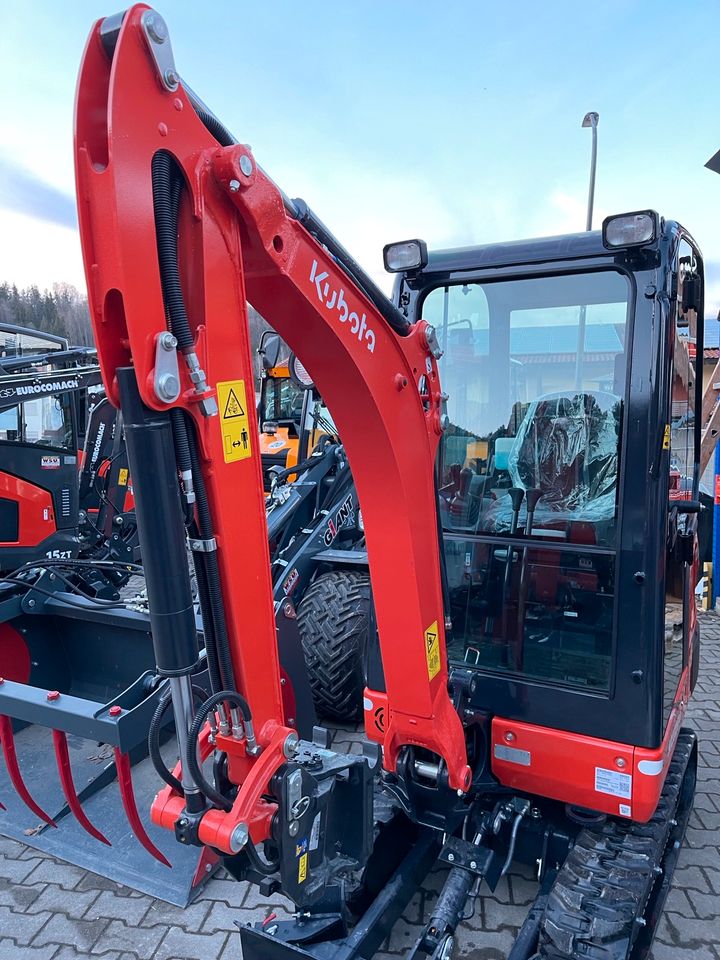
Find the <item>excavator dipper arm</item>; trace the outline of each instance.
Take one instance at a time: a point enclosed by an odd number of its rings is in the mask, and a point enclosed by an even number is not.
[[[134,429],[160,433],[165,417],[197,453],[189,469],[180,451],[170,470],[182,478],[195,556],[211,565],[212,610],[219,653],[218,682],[233,678],[236,700],[220,698],[219,730],[196,719],[200,753],[225,757],[226,803],[197,803],[197,771],[189,753],[153,806],[152,819],[171,829],[194,810],[195,840],[234,854],[248,832],[255,844],[272,836],[274,810],[295,802],[312,763],[299,764],[298,756],[309,756],[283,715],[254,394],[247,302],[251,303],[302,359],[331,410],[349,457],[362,508],[386,687],[387,717],[382,743],[384,769],[394,772],[405,747],[424,748],[437,758],[453,791],[467,792],[471,780],[462,725],[448,692],[434,476],[435,453],[444,425],[434,329],[422,321],[411,328],[301,201],[289,201],[257,163],[249,147],[237,143],[178,77],[164,20],[141,3],[120,16],[97,22],[87,42],[77,91],[75,149],[79,218],[92,318],[107,394],[124,412],[151,608],[160,670],[172,676],[175,717],[189,727],[194,708],[177,707],[194,658],[191,651],[173,661],[160,640],[161,571],[151,576],[153,554],[160,556],[165,568],[181,568],[185,557],[169,555],[170,544],[149,542],[158,532],[147,507],[143,518],[143,457],[134,446]],[[197,535],[197,530],[211,522],[211,537]]]

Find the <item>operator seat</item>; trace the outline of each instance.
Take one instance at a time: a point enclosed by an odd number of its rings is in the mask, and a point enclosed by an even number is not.
[[[542,494],[535,510],[533,529],[542,528],[572,542],[605,542],[615,517],[621,399],[614,394],[600,391],[565,391],[541,396],[531,403],[508,455],[508,467],[513,486],[526,490],[539,489]],[[483,529],[488,532],[503,533],[511,528],[512,506],[509,496],[503,496],[486,510],[481,521]],[[522,505],[517,528],[522,529],[525,523],[525,505]]]

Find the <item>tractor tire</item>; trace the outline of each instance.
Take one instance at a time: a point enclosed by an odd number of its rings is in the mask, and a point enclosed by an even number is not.
[[[362,704],[365,681],[365,655],[370,627],[373,620],[371,588],[369,574],[358,571],[334,571],[322,575],[309,587],[298,608],[297,620],[314,703],[319,717],[353,723],[362,717],[363,709]]]

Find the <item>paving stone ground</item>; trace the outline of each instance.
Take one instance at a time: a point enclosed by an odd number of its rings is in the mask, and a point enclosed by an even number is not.
[[[290,905],[275,898],[270,903],[253,888],[220,875],[210,880],[193,903],[185,909],[174,907],[0,837],[0,960],[240,960],[239,938],[234,922],[263,919],[271,906],[281,917]],[[700,737],[700,763],[697,796],[686,839],[653,950],[653,960],[720,960],[720,618],[706,614],[702,620],[702,667],[689,718]],[[475,916],[461,927],[458,955],[466,960],[503,960],[535,894],[531,879],[514,873],[503,881],[494,894],[477,899]],[[414,940],[428,906],[436,897],[444,876],[439,872],[433,873],[396,926],[381,959],[402,956]],[[356,741],[355,733],[339,733],[338,740]]]

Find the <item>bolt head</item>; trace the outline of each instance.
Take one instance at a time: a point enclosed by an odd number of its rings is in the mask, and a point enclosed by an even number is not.
[[[234,193],[240,189],[240,182],[235,179],[231,179],[228,185],[230,191]]]
[[[248,841],[249,835],[248,827],[246,823],[240,823],[232,831],[230,839],[230,846],[233,852],[237,853],[245,846]]]
[[[455,858],[454,854],[450,853],[448,855],[448,861],[450,862],[454,862]]]
[[[163,19],[154,13],[149,13],[145,19],[145,24],[150,37],[155,43],[162,44],[168,39],[168,29]]]
[[[618,757],[614,760],[616,765],[619,769],[623,769],[626,765],[626,761],[623,757]]]
[[[159,378],[157,386],[160,398],[169,401],[177,399],[180,389],[180,385],[177,377],[171,373],[165,373]]]
[[[60,692],[56,690],[47,692],[47,700],[51,702],[56,701],[60,698]]]
[[[244,176],[248,177],[252,174],[253,170],[253,163],[251,158],[247,154],[243,154],[240,158],[239,165],[241,172]]]
[[[169,352],[177,347],[178,341],[170,331],[166,331],[160,334],[159,339],[161,347]]]
[[[165,71],[164,78],[166,83],[168,87],[174,90],[179,84],[179,77],[177,73],[174,69],[170,68]]]
[[[474,870],[475,869],[477,869],[477,862],[473,860],[473,861],[470,862],[470,868]]]
[[[514,741],[516,738],[515,734],[511,731],[507,731],[504,735],[504,737],[505,741],[509,743]]]
[[[28,607],[31,608],[35,607],[36,603],[35,599],[32,598],[28,600]]]

